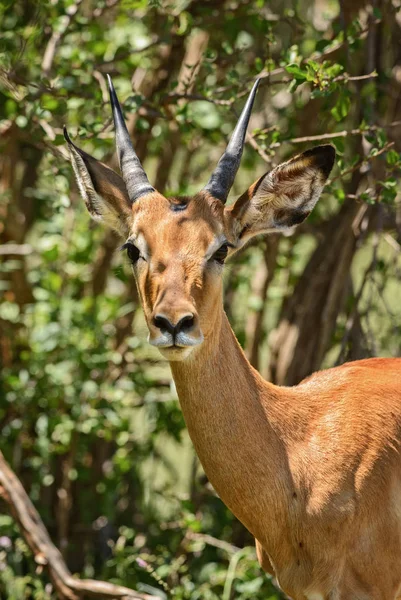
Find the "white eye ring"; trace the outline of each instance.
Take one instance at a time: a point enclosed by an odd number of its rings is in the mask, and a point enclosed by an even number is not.
[[[224,243],[214,254],[211,258],[211,260],[217,262],[221,264],[223,264],[227,256],[228,252],[228,244]]]

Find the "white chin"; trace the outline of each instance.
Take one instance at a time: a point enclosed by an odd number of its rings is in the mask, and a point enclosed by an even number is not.
[[[186,359],[190,354],[195,346],[188,346],[186,347],[159,347],[158,349],[164,358],[171,362],[174,361],[181,361]]]

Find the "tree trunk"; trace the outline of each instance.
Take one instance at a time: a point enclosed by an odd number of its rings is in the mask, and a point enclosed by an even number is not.
[[[332,220],[331,234],[326,236],[317,246],[295,288],[285,303],[281,315],[278,327],[272,334],[272,342],[270,368],[270,380],[281,385],[294,385],[313,372],[319,369],[330,342],[335,328],[337,316],[342,306],[349,277],[350,268],[355,251],[357,238],[354,232],[354,222],[362,208],[354,202],[347,202]]]
[[[266,243],[263,257],[255,273],[251,287],[251,294],[257,302],[257,306],[255,310],[251,310],[248,317],[245,328],[246,334],[246,339],[245,352],[250,363],[257,369],[259,369],[259,360],[260,346],[264,335],[263,324],[265,313],[267,292],[270,284],[273,279],[280,239],[280,235],[271,235],[266,238]]]
[[[191,93],[193,89],[200,66],[203,54],[207,46],[209,38],[209,34],[205,31],[200,30],[191,37],[182,63],[178,79],[177,94]],[[180,146],[181,136],[178,124],[174,118],[175,110],[169,123],[169,130],[166,142],[164,145],[161,157],[158,163],[155,180],[155,188],[162,193],[164,192],[173,163],[176,154]],[[180,101],[177,104],[179,107]]]

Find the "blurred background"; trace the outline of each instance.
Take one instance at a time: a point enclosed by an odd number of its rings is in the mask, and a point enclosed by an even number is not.
[[[252,364],[273,382],[291,386],[315,370],[365,357],[401,355],[401,214],[399,201],[401,156],[401,0],[226,0],[173,2],[168,0],[1,0],[0,7],[0,449],[23,484],[72,572],[118,583],[165,598],[214,600],[283,598],[257,565],[252,538],[217,498],[203,474],[187,435],[167,363],[145,342],[147,333],[127,259],[117,251],[120,240],[90,219],[78,194],[61,130],[65,122],[74,141],[87,152],[116,168],[113,135],[105,74],[111,74],[125,112],[135,148],[153,185],[164,194],[192,194],[206,183],[219,158],[256,75],[262,76],[243,159],[231,196],[232,200],[272,166],[316,144],[333,143],[338,151],[336,165],[320,201],[308,221],[290,234],[257,239],[225,268],[225,306],[234,329]],[[8,600],[56,598],[46,571],[39,570],[5,503],[0,506],[0,597]]]

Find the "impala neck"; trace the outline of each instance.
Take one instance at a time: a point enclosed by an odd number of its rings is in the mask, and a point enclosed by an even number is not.
[[[261,511],[272,510],[277,506],[289,476],[283,443],[275,430],[274,424],[279,402],[277,387],[263,380],[248,362],[228,322],[226,315],[222,312],[213,334],[187,360],[170,363],[180,402],[189,433],[207,476],[222,499],[258,540],[264,537],[259,530]],[[270,493],[265,497],[267,489]]]

